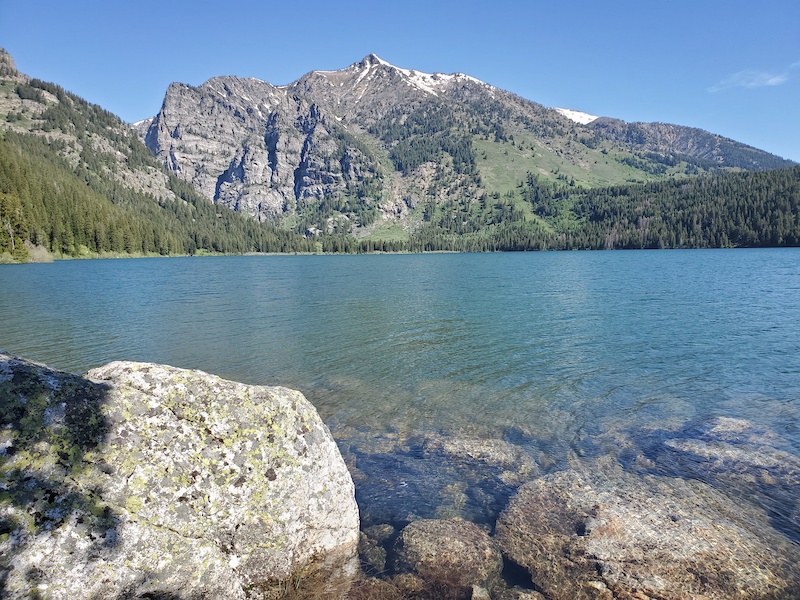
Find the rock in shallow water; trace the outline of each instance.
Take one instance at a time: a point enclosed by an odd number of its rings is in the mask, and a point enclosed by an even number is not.
[[[79,377],[0,354],[0,450],[0,596],[27,597],[34,592],[49,598],[157,596],[227,598],[268,597],[277,582],[303,574],[320,589],[331,585],[330,594],[355,571],[359,524],[353,484],[333,439],[314,409],[299,392],[283,388],[242,385],[200,372],[142,363],[112,363]]]
[[[495,535],[506,557],[528,570],[536,587],[552,598],[657,598],[661,599],[796,598],[800,590],[800,549],[771,527],[768,516],[754,507],[740,505],[703,482],[656,476],[633,476],[609,465],[589,471],[570,470],[554,473],[522,486],[498,521]]]
[[[396,572],[412,572],[424,580],[442,585],[452,593],[466,590],[474,585],[490,588],[494,587],[499,581],[503,565],[502,556],[496,543],[481,529],[472,523],[458,519],[447,520],[423,519],[411,523],[403,529],[395,544],[394,568]]]

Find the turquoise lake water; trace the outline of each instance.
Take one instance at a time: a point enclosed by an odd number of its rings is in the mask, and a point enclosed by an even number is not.
[[[769,434],[780,451],[800,456],[800,249],[730,250],[330,256],[268,256],[80,261],[0,267],[0,349],[68,371],[81,372],[113,360],[138,360],[199,369],[246,383],[280,385],[301,389],[315,405],[342,447],[346,460],[363,470],[356,480],[363,512],[374,522],[435,513],[446,474],[420,450],[431,435],[510,442],[529,451],[543,470],[563,464],[571,457],[615,451],[595,442],[609,432],[683,428],[715,417],[743,418]],[[492,520],[491,502],[485,502],[470,516]],[[389,484],[395,474],[404,481],[402,489]],[[776,507],[790,516],[797,506]]]

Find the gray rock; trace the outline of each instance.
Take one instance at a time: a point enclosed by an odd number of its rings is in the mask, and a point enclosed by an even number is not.
[[[423,519],[411,523],[403,529],[395,544],[394,551],[394,568],[396,572],[407,572],[416,574],[430,585],[440,585],[455,592],[469,590],[473,585],[492,589],[499,581],[503,565],[501,553],[495,542],[478,525],[458,519],[449,520]]]
[[[11,55],[0,47],[0,76],[9,77],[15,77],[19,76],[15,63]]]
[[[498,439],[468,438],[445,436],[429,436],[424,447],[426,456],[435,456],[441,452],[452,460],[475,467],[489,467],[497,478],[505,485],[518,486],[539,475],[539,469],[536,461],[521,448],[506,441]]]
[[[482,587],[475,585],[473,585],[471,589],[471,600],[491,600],[491,595],[490,597],[489,591]]]
[[[346,143],[346,131],[331,112],[322,113],[312,97],[304,97],[290,87],[276,87],[260,80],[218,76],[197,87],[174,83],[168,88],[161,111],[151,121],[144,137],[147,145],[167,167],[214,201],[263,220],[286,213],[292,213],[307,203],[354,193],[360,184],[375,181],[380,188],[380,169],[376,159],[357,147]]]
[[[79,377],[0,354],[0,388],[2,435],[0,439],[1,595],[17,599],[38,593],[48,598],[165,596],[187,598],[229,598],[268,597],[290,579],[297,588],[304,579],[335,596],[357,567],[358,515],[352,482],[332,437],[312,406],[299,392],[283,388],[242,385],[197,371],[140,363],[112,363]]]
[[[557,472],[522,486],[496,524],[496,537],[506,557],[528,570],[535,584],[547,597],[592,598],[703,598],[707,599],[746,598],[794,598],[800,591],[800,549],[772,527],[767,513],[737,502],[702,482],[655,476],[631,476],[612,466],[595,466],[590,470]]]

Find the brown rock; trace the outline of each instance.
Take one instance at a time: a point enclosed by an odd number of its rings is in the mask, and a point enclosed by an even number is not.
[[[503,565],[501,553],[493,540],[475,524],[458,519],[450,520],[418,520],[404,528],[395,544],[395,571],[416,573],[429,586],[433,583],[440,583],[443,587],[466,592],[474,585],[491,589],[499,580]]]
[[[702,482],[652,476],[636,478],[611,467],[589,471],[567,471],[555,473],[522,486],[498,521],[495,535],[505,555],[529,571],[535,584],[549,597],[577,599],[615,598],[703,599],[752,598],[792,598],[800,591],[800,549],[774,529],[764,511],[734,501]]]

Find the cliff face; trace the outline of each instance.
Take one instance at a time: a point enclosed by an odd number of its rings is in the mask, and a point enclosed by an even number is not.
[[[0,541],[0,596],[20,599],[44,591],[47,598],[185,597],[258,598],[301,571],[334,598],[354,572],[359,520],[352,481],[334,441],[316,412],[300,393],[286,389],[242,385],[200,372],[142,363],[112,363],[80,377],[0,354],[0,405],[3,427],[0,440],[0,480],[2,492],[2,537]]]
[[[320,109],[319,100],[340,100],[334,97],[316,99],[314,94],[300,95],[297,90],[314,86],[306,79],[290,87],[279,88],[258,80],[222,77],[212,79],[198,88],[173,83],[168,89],[162,109],[146,131],[145,143],[167,167],[192,184],[203,194],[219,203],[255,216],[260,220],[294,211],[310,200],[347,194],[349,189],[366,180],[381,178],[380,169],[375,158],[362,148],[344,142],[345,133],[329,106]]]
[[[423,137],[440,140],[456,132],[490,101],[496,117],[513,113],[518,117],[547,112],[560,123],[564,120],[554,112],[526,102],[465,75],[426,74],[397,68],[371,55],[343,70],[311,72],[288,86],[277,87],[255,79],[217,76],[197,88],[179,84],[169,86],[159,115],[137,126],[148,147],[162,163],[216,202],[249,213],[260,220],[304,211],[324,201],[341,213],[358,204],[384,214],[403,214],[408,207],[453,181],[451,166],[441,152],[429,152],[415,173],[401,168],[393,155],[398,138],[417,138],[415,151],[432,143]],[[421,111],[429,121],[413,127],[407,123],[411,114]],[[432,166],[440,171],[433,179],[429,174]],[[436,119],[429,119],[429,112],[436,112]]]
[[[0,48],[0,77],[15,78],[22,78],[17,69],[14,61],[11,55],[7,53],[4,49]]]

